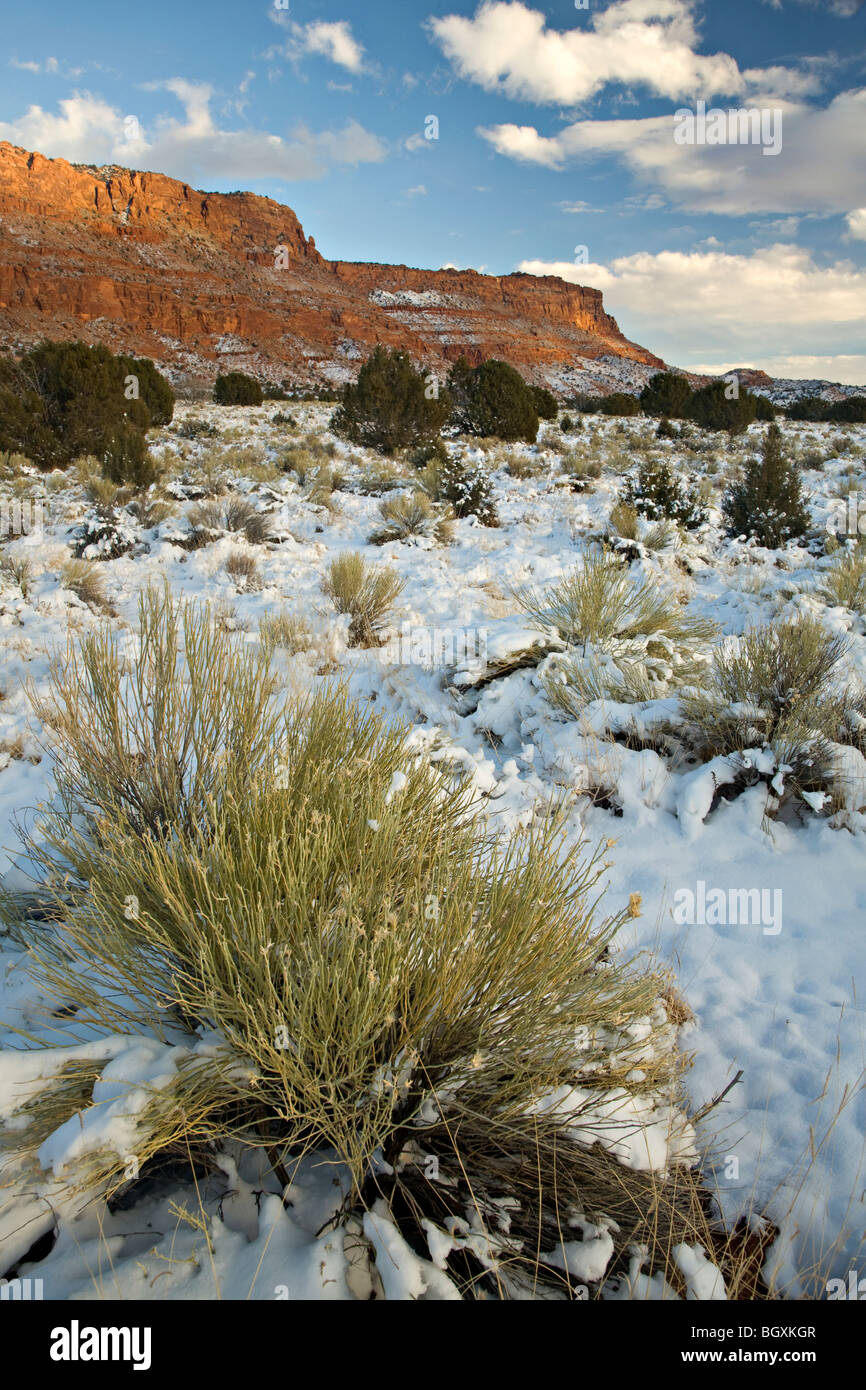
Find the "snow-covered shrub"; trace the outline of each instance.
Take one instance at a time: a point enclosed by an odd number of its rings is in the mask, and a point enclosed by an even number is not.
[[[81,525],[76,532],[73,548],[73,555],[79,559],[106,561],[132,552],[138,540],[138,530],[132,518],[126,513],[113,507],[98,505],[88,510]]]
[[[566,653],[549,656],[542,667],[542,682],[551,701],[575,717],[587,701],[608,697],[623,700],[650,699],[691,683],[702,676],[709,659],[703,648],[716,634],[715,623],[689,613],[670,592],[653,580],[632,578],[626,566],[610,555],[587,553],[581,566],[544,591],[525,590],[514,595],[523,608],[541,627],[553,628],[568,645]]]
[[[266,514],[257,510],[249,500],[234,493],[223,499],[206,501],[191,508],[187,517],[190,528],[188,542],[190,548],[197,549],[228,533],[242,534],[250,544],[264,544],[271,536],[271,522]]]
[[[384,499],[379,508],[384,524],[370,535],[368,543],[377,545],[419,537],[431,539],[439,544],[448,544],[453,538],[453,531],[447,510],[435,507],[424,492],[416,491],[412,493],[401,493]]]
[[[38,1181],[40,1147],[70,1120],[76,1139],[62,1182],[84,1202],[124,1187],[127,1205],[161,1162],[177,1153],[204,1169],[253,1148],[265,1156],[265,1189],[282,1192],[305,1154],[317,1154],[345,1179],[342,1220],[383,1198],[386,1212],[468,1297],[531,1294],[538,1283],[571,1293],[562,1254],[601,1256],[573,1274],[583,1282],[600,1281],[618,1248],[646,1243],[652,1263],[666,1269],[669,1249],[690,1236],[699,1211],[695,1179],[674,1160],[670,1177],[621,1168],[610,1137],[627,1079],[649,1108],[660,1084],[675,1095],[669,1027],[657,1002],[663,983],[606,951],[622,918],[596,919],[601,863],[563,852],[555,820],[496,852],[469,816],[469,794],[405,745],[405,732],[324,685],[305,703],[277,710],[266,660],[245,654],[204,614],[151,594],[144,602],[139,653],[132,662],[103,635],[88,639],[76,664],[56,674],[53,694],[59,799],[27,846],[45,875],[43,920],[23,925],[40,989],[97,1044],[46,1059],[55,1079],[26,1094],[3,1140],[31,1158],[30,1182]],[[609,1215],[597,1247],[577,1240],[585,1212]],[[137,1046],[134,1075],[110,1071],[123,1040]]]
[[[473,516],[483,525],[490,527],[498,527],[500,523],[494,497],[492,481],[485,465],[479,461],[471,461],[466,456],[450,455],[443,461],[432,461],[420,476],[420,485],[435,500],[449,504],[457,518]]]
[[[387,613],[402,591],[405,582],[392,570],[368,564],[359,552],[347,552],[338,556],[331,562],[322,589],[332,601],[338,613],[350,615],[349,642],[352,646],[367,647],[383,645],[382,630]]]
[[[770,774],[780,773],[777,791],[822,791],[833,783],[833,742],[852,741],[846,732],[850,727],[849,710],[855,699],[839,682],[840,666],[849,649],[846,637],[829,632],[818,619],[807,616],[794,623],[756,627],[716,648],[711,667],[699,688],[685,693],[680,702],[685,720],[683,731],[688,743],[704,759],[755,749],[767,749],[774,755]]]
[[[653,457],[641,461],[636,478],[629,478],[621,498],[642,516],[653,521],[666,519],[677,523],[687,529],[695,529],[707,520],[706,512],[695,489],[687,486],[677,475],[669,462],[660,458]]]

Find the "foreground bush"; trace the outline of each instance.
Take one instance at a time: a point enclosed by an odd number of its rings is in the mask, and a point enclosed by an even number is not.
[[[448,512],[434,506],[424,491],[416,491],[410,494],[402,493],[385,499],[379,506],[383,524],[369,536],[369,544],[382,545],[392,541],[404,541],[415,537],[430,539],[439,544],[448,544],[453,538],[453,530]]]
[[[119,470],[120,460],[144,451],[144,432],[153,425],[169,423],[173,415],[174,393],[150,360],[113,355],[107,348],[80,343],[46,342],[24,353],[18,362],[0,362],[0,449],[23,452],[42,469],[63,468],[79,456],[91,455]]]
[[[789,540],[803,535],[809,528],[810,520],[803,498],[797,465],[784,453],[782,434],[777,424],[769,424],[765,434],[760,458],[751,459],[741,477],[723,497],[722,508],[726,518],[729,535],[743,535],[755,537],[762,545],[772,548],[782,546]]]
[[[345,385],[340,406],[330,423],[333,432],[357,444],[371,447],[384,454],[435,438],[449,417],[450,401],[447,392],[439,392],[415,367],[407,353],[378,346],[361,368],[356,382]]]
[[[572,1086],[614,1099],[626,1073],[637,1089],[667,1084],[671,1072],[653,1028],[658,981],[616,961],[607,951],[620,919],[594,920],[601,866],[562,853],[555,821],[496,851],[469,817],[470,794],[406,750],[403,732],[323,686],[306,702],[279,709],[266,657],[243,655],[201,608],[180,610],[165,593],[142,600],[140,649],[132,664],[104,633],[89,638],[68,670],[58,670],[47,709],[57,739],[59,800],[28,847],[46,875],[42,920],[25,926],[31,971],[68,1022],[107,1048],[62,1050],[47,1062],[55,1081],[26,1097],[4,1142],[32,1155],[69,1118],[82,1138],[66,1182],[91,1196],[141,1181],[165,1157],[181,1153],[198,1168],[212,1164],[215,1150],[262,1149],[280,1191],[306,1153],[342,1166],[350,1181],[345,1211],[381,1198],[423,1251],[430,1229],[448,1256],[447,1271],[468,1295],[533,1293],[539,1280],[571,1292],[558,1252],[571,1213],[609,1212],[623,1258],[634,1241],[645,1241],[657,1261],[688,1233],[699,1209],[687,1183],[624,1170],[605,1149],[576,1143],[569,1121],[591,1136],[594,1122]],[[128,1085],[129,1113],[121,1131],[104,1125],[99,1080],[119,1033],[166,1045],[159,1080],[110,1081],[113,1106]],[[141,1165],[135,1179],[125,1171],[130,1147]]]
[[[214,403],[222,405],[261,406],[264,399],[261,385],[256,379],[240,371],[235,371],[222,375],[218,375],[215,382],[213,394]]]
[[[553,628],[569,647],[564,657],[550,657],[544,676],[545,691],[554,704],[576,717],[587,701],[608,697],[630,701],[655,698],[671,688],[687,686],[703,675],[708,660],[701,648],[717,634],[715,623],[691,614],[653,580],[632,579],[627,566],[609,555],[588,553],[582,565],[545,590],[527,589],[515,594],[523,610],[542,627]]]

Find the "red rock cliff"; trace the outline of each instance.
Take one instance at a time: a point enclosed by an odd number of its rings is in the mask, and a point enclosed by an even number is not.
[[[325,261],[290,209],[258,195],[205,193],[158,173],[77,166],[0,142],[0,343],[17,348],[46,337],[79,338],[155,357],[173,373],[209,381],[219,368],[240,367],[277,380],[338,382],[351,375],[376,342],[403,347],[429,368],[445,370],[462,352],[473,362],[492,356],[506,359],[534,381],[567,388],[597,359],[622,359],[622,370],[660,368],[661,359],[625,339],[604,309],[601,292],[550,277],[481,275],[475,272]]]

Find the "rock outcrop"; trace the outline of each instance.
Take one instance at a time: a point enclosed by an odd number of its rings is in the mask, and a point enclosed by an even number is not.
[[[601,292],[553,278],[516,274],[498,277],[465,270],[440,270],[324,260],[290,208],[251,193],[205,193],[160,174],[73,165],[0,142],[0,344],[14,350],[45,338],[78,338],[153,357],[174,377],[210,382],[218,370],[241,368],[274,381],[288,380],[299,386],[343,383],[378,342],[404,348],[429,369],[443,374],[462,353],[475,363],[486,357],[503,357],[532,380],[561,391],[634,387],[664,365],[659,358],[627,340],[604,308]]]

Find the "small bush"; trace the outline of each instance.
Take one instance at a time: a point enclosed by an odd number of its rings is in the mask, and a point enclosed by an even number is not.
[[[846,607],[857,613],[866,612],[866,554],[846,552],[823,576],[822,589],[827,596],[834,604]]]
[[[332,601],[338,613],[350,615],[349,642],[352,647],[374,647],[383,645],[382,631],[387,613],[404,588],[404,581],[393,571],[369,565],[359,552],[349,552],[336,557],[331,563],[322,589]]]
[[[428,538],[439,544],[448,544],[453,538],[453,529],[447,515],[443,515],[442,510],[435,508],[425,493],[417,491],[411,494],[402,493],[385,499],[380,505],[380,512],[385,524],[370,535],[369,544],[382,545],[392,541],[403,541],[415,537]]]
[[[805,533],[810,524],[796,467],[784,454],[782,434],[777,424],[769,424],[764,438],[760,460],[753,458],[747,465],[742,478],[733,485],[723,499],[722,506],[727,522],[728,534],[753,536],[764,546],[774,548]]]
[[[248,552],[240,550],[233,550],[228,555],[224,564],[225,571],[234,582],[239,592],[248,592],[261,588],[261,577],[255,557]]]
[[[818,620],[809,616],[797,622],[751,629],[735,642],[729,642],[716,649],[712,667],[701,687],[681,698],[689,741],[705,758],[760,747],[771,748],[779,768],[788,767],[791,789],[821,790],[828,782],[830,758],[829,741],[836,739],[846,718],[847,700],[833,689],[833,681],[848,647],[846,637],[828,632]]]
[[[494,498],[492,482],[485,466],[479,462],[470,462],[462,456],[450,455],[442,465],[430,465],[421,480],[422,486],[434,500],[447,503],[452,509],[455,516],[461,518],[474,515],[483,526],[499,527],[499,520]]]
[[[194,440],[200,438],[207,438],[212,439],[217,437],[219,432],[215,425],[205,420],[190,417],[180,422],[175,426],[175,433],[181,438],[188,440]]]
[[[254,378],[240,371],[234,371],[223,375],[218,375],[214,384],[213,399],[216,404],[227,406],[261,406],[264,398],[260,383]]]
[[[696,490],[688,487],[676,475],[671,464],[664,459],[645,459],[639,465],[636,479],[629,479],[624,490],[623,499],[627,504],[633,506],[640,515],[650,520],[669,519],[688,529],[695,529],[706,521],[707,515]]]
[[[530,589],[515,593],[521,608],[543,628],[553,628],[571,649],[564,657],[550,657],[544,680],[545,689],[553,704],[576,716],[587,701],[607,697],[626,700],[647,700],[676,687],[687,686],[702,675],[707,663],[698,648],[717,634],[715,623],[691,614],[654,580],[632,579],[626,566],[608,555],[586,554],[582,565],[542,592]]]
[[[159,480],[162,470],[158,462],[148,453],[146,440],[141,431],[123,420],[110,434],[104,446],[103,463],[103,473],[106,479],[119,486],[128,486],[138,489],[145,490]]]
[[[190,508],[187,517],[190,529],[189,547],[196,550],[227,533],[242,533],[250,544],[264,544],[271,538],[271,519],[264,513],[257,511],[253,504],[243,497],[231,495],[224,499],[207,501]]]
[[[437,435],[449,417],[451,405],[447,392],[432,392],[429,381],[415,367],[408,354],[379,346],[362,366],[356,383],[345,385],[341,403],[331,422],[331,429],[338,435],[388,455],[415,442],[430,439]]]
[[[61,584],[95,611],[112,613],[112,606],[108,600],[102,573],[93,562],[82,560],[69,560],[61,572]]]
[[[284,609],[277,612],[263,615],[259,623],[259,634],[262,645],[268,651],[278,648],[285,649],[291,656],[309,650],[313,642],[313,631],[308,619],[304,614]]]
[[[613,392],[602,397],[598,406],[599,413],[610,416],[630,417],[640,414],[640,406],[636,397],[628,393],[618,392]]]
[[[619,536],[626,540],[637,541],[639,533],[639,521],[638,514],[634,506],[620,498],[615,504],[610,513],[610,524]]]

